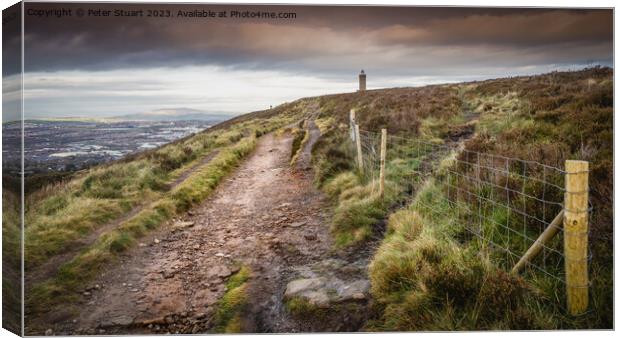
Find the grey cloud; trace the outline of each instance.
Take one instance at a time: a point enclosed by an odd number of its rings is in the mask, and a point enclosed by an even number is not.
[[[277,69],[331,76],[333,72],[350,74],[351,68],[372,67],[387,75],[406,69],[409,74],[418,74],[417,68],[433,67],[434,72],[443,64],[463,70],[485,62],[487,67],[524,66],[535,64],[561,64],[584,63],[590,60],[610,64],[612,55],[612,10],[490,9],[464,8],[431,8],[284,6],[232,6],[212,5],[203,8],[220,9],[256,9],[297,13],[298,18],[292,21],[283,20],[173,19],[164,25],[160,19],[112,18],[45,18],[26,17],[26,71],[46,71],[80,69],[87,70],[162,67],[211,64],[238,69]],[[27,5],[38,8],[70,7],[97,8],[103,7],[120,8],[115,4],[31,4]],[[122,8],[152,7],[188,10],[201,7],[197,5],[131,5]]]

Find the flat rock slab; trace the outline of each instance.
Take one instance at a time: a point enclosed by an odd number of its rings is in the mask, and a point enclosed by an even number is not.
[[[127,326],[132,324],[134,320],[134,318],[130,316],[126,315],[122,315],[120,316],[114,317],[108,320],[101,322],[100,327],[104,328],[116,326]]]
[[[285,294],[285,298],[290,298],[298,296],[306,292],[310,291],[314,291],[324,287],[327,281],[326,278],[320,277],[319,278],[315,278],[301,279],[295,280],[287,284]]]
[[[301,298],[316,306],[323,308],[328,307],[333,303],[337,303],[363,300],[367,299],[370,288],[370,282],[365,279],[360,279],[352,281],[344,281],[335,277],[328,278],[322,277],[306,278],[294,280],[288,283],[284,295],[285,300],[289,300],[295,298]]]
[[[300,221],[298,222],[294,222],[290,224],[290,227],[295,228],[297,228],[305,225],[308,223],[305,221]]]
[[[223,265],[216,265],[208,270],[207,273],[207,277],[210,278],[224,278],[229,277],[232,273],[232,272],[227,266]]]
[[[337,297],[338,301],[361,300],[366,299],[370,289],[370,281],[361,279],[350,283],[343,284],[337,291]]]
[[[195,222],[191,221],[178,221],[174,223],[173,227],[176,228],[183,229],[181,228],[192,227],[195,225]]]

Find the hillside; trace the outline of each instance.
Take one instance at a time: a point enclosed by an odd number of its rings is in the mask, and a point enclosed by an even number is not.
[[[415,88],[399,88],[305,98],[270,109],[237,117],[199,134],[111,164],[95,167],[32,193],[26,199],[26,307],[32,334],[52,329],[61,333],[176,332],[402,331],[429,330],[612,328],[613,322],[613,71],[607,67],[579,71]],[[575,317],[568,315],[562,271],[561,235],[546,245],[543,255],[521,274],[510,274],[510,269],[561,208],[564,160],[575,159],[590,161],[590,304],[585,315]],[[378,194],[380,131],[385,128],[388,134],[384,194]],[[363,169],[358,168],[356,148],[350,137],[349,110],[355,109],[363,154]],[[132,292],[124,278],[144,270],[145,275],[130,283],[145,286]],[[152,318],[137,314],[144,302],[154,302]],[[159,259],[177,270],[171,274],[158,266],[148,265]],[[115,323],[101,323],[113,312],[123,312]],[[157,293],[179,294],[178,299],[158,298]],[[101,310],[76,314],[87,305]],[[278,304],[258,296],[274,294]],[[215,276],[221,276],[203,285],[197,282]],[[293,292],[294,286],[303,285],[310,289]],[[207,301],[206,311],[194,307]],[[342,285],[357,291],[345,294]],[[5,218],[2,230],[11,229]],[[507,255],[491,245],[507,249]]]
[[[613,176],[613,116],[612,69],[594,68],[588,70],[409,89],[403,88],[321,97],[322,118],[331,121],[315,151],[316,183],[332,196],[336,205],[332,231],[342,246],[358,245],[377,237],[383,238],[369,268],[376,305],[376,318],[365,327],[369,330],[429,330],[607,328],[612,326],[613,202],[612,198]],[[567,158],[590,161],[590,308],[586,315],[575,318],[566,315],[565,286],[562,281],[562,259],[551,255],[561,250],[561,239],[545,246],[545,257],[534,264],[542,271],[529,271],[521,277],[506,273],[555,215],[552,209],[563,201],[557,186],[563,187],[563,177],[552,177],[554,172],[561,172]],[[355,109],[360,129],[377,133],[383,127],[395,138],[388,139],[386,197],[381,199],[374,194],[377,165],[361,178],[357,172],[348,134],[348,109]],[[483,241],[493,241],[512,254],[507,255],[480,241],[468,227],[472,221],[483,235]],[[376,133],[361,134],[368,144],[363,152],[378,148]],[[514,237],[523,236],[522,226],[530,243],[515,243]]]
[[[110,120],[131,121],[174,121],[191,120],[202,121],[217,122],[225,120],[229,118],[231,114],[221,113],[215,113],[189,108],[171,108],[167,109],[160,109],[139,113],[111,117]]]

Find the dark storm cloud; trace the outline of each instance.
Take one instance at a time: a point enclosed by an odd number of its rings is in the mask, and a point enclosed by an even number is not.
[[[20,8],[21,4],[19,3],[7,8],[2,11],[2,22],[3,28],[2,33],[3,45],[2,58],[3,74],[13,74],[21,71],[21,23]]]
[[[409,74],[422,74],[433,66],[439,73],[474,67],[511,67],[553,64],[581,64],[589,62],[612,63],[612,10],[489,9],[467,8],[369,7],[194,5],[43,4],[28,3],[26,9],[80,8],[87,9],[171,9],[175,15],[178,10],[208,9],[215,10],[254,10],[297,13],[297,19],[184,19],[92,17],[42,18],[26,15],[25,47],[26,51],[26,71],[97,70],[128,68],[168,67],[207,64],[246,69],[276,69],[307,73],[312,72],[329,76],[368,65],[385,75],[397,74],[406,68]]]

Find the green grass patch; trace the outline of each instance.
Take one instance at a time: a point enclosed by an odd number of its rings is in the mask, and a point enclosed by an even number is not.
[[[564,307],[565,289],[559,281],[539,273],[529,272],[521,276],[509,274],[506,270],[514,264],[488,244],[468,233],[464,226],[471,210],[467,207],[458,208],[446,202],[444,182],[440,179],[431,179],[424,185],[411,205],[392,214],[389,219],[386,236],[374,257],[369,268],[373,295],[377,302],[378,316],[367,324],[368,330],[385,331],[439,330],[443,331],[464,330],[509,330],[599,328],[604,325],[604,318],[596,313],[606,307],[601,285],[593,287],[593,310],[579,317],[568,316]],[[518,252],[520,243],[507,242],[507,234],[501,231],[493,232],[497,222],[505,222],[506,215],[499,208],[483,225],[486,236],[491,236],[494,241],[513,248]]]
[[[372,181],[362,185],[359,184],[360,179],[354,179],[353,172],[344,172],[333,179],[325,186],[325,190],[332,196],[337,196],[337,203],[334,213],[331,230],[335,238],[336,247],[344,247],[359,244],[367,240],[376,232],[374,228],[380,221],[386,217],[389,210],[402,196],[403,188],[393,181],[386,180],[384,195],[379,195],[379,181]]]
[[[491,263],[489,257],[475,249],[460,246],[451,235],[458,231],[459,221],[453,218],[454,211],[433,194],[439,189],[432,183],[427,185],[417,198],[430,200],[424,202],[433,202],[435,213],[429,214],[427,209],[419,207],[419,200],[410,207],[392,214],[389,220],[387,233],[370,266],[372,292],[381,309],[379,318],[368,324],[370,330],[444,330],[513,329],[540,328],[544,327],[537,319],[539,314],[528,311],[528,300],[538,296],[521,278],[510,275]]]
[[[227,291],[217,303],[217,309],[214,315],[212,331],[218,333],[238,333],[242,331],[242,313],[248,301],[247,286],[246,282],[250,279],[250,269],[246,266],[242,266],[238,272],[229,278],[226,284]]]
[[[303,298],[298,297],[294,297],[285,301],[285,306],[288,312],[294,316],[300,318],[309,318],[318,319],[325,318],[328,314],[329,309],[321,308],[311,303],[307,300]]]

